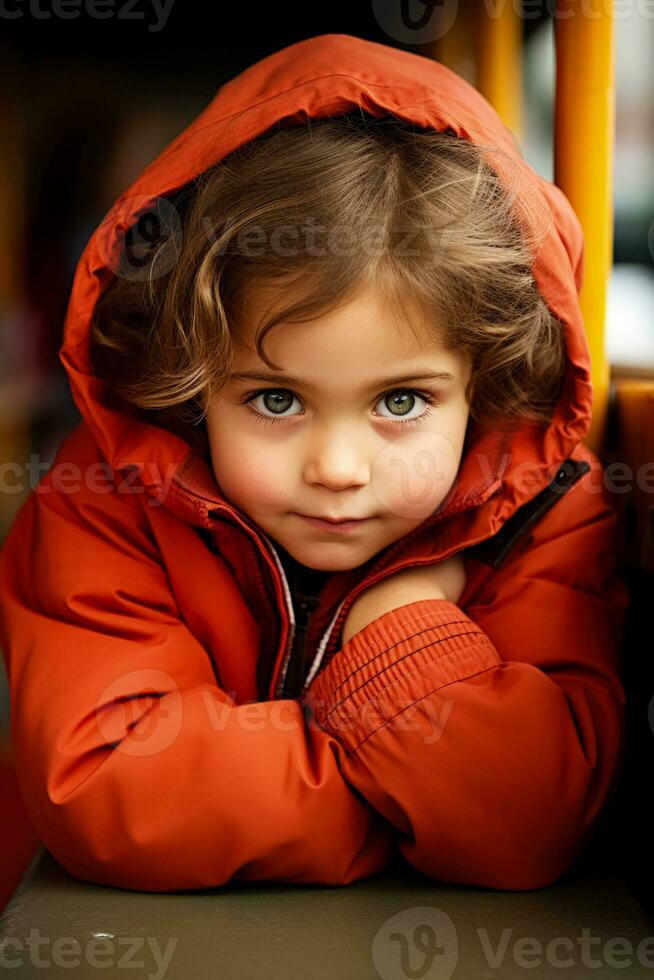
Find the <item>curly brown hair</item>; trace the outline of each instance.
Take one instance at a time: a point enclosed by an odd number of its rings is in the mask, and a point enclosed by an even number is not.
[[[275,369],[262,344],[267,332],[281,322],[307,322],[345,303],[362,286],[373,282],[410,325],[410,310],[418,310],[440,344],[471,356],[473,369],[466,395],[474,422],[506,431],[527,422],[548,425],[563,384],[565,368],[564,329],[538,291],[531,269],[535,239],[526,232],[517,195],[492,166],[493,147],[480,147],[451,132],[419,128],[393,116],[375,117],[359,111],[298,125],[277,125],[238,149],[135,221],[127,234],[117,269],[97,302],[93,316],[90,353],[93,370],[104,382],[107,401],[136,417],[174,431],[193,446],[208,454],[205,414],[211,398],[227,383],[234,355],[237,329],[245,300],[254,285],[279,286],[280,303],[256,333],[256,349],[262,360]],[[142,222],[157,220],[156,233],[143,237]],[[349,248],[339,241],[345,233]]]

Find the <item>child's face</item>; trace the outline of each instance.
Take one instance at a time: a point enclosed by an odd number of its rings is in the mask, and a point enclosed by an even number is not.
[[[249,297],[240,330],[236,357],[229,382],[208,406],[207,421],[213,468],[222,493],[304,566],[327,571],[354,569],[417,526],[442,503],[456,479],[470,410],[463,393],[471,371],[469,357],[440,348],[430,333],[418,340],[406,323],[399,322],[377,294],[369,288],[339,310],[307,324],[283,324],[269,331],[264,342],[267,354],[294,383],[279,378],[255,353],[254,336],[269,295],[259,288]],[[366,518],[347,533],[318,529],[301,516]],[[429,380],[424,374],[444,371],[454,376],[452,381]],[[237,379],[239,372],[257,372],[267,379]],[[430,406],[425,395],[440,402]]]

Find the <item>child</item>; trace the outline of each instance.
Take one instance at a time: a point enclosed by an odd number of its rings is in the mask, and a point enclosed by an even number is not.
[[[592,418],[589,355],[578,301],[583,265],[582,229],[563,193],[528,166],[495,112],[472,87],[438,62],[354,37],[332,33],[276,51],[221,87],[211,104],[122,195],[89,242],[77,266],[60,354],[83,418],[15,519],[1,556],[1,641],[9,675],[14,749],[24,798],[40,838],[69,873],[86,880],[152,892],[209,887],[240,879],[343,885],[385,870],[395,854],[435,879],[501,889],[541,889],[568,869],[594,833],[621,770],[624,710],[618,659],[628,594],[616,574],[616,518],[597,457],[582,443]]]

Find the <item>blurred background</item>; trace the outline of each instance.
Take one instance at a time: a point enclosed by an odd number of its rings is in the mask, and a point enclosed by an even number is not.
[[[152,159],[204,108],[224,81],[274,50],[313,35],[334,32],[351,34],[436,57],[435,49],[389,33],[383,2],[296,5],[260,4],[247,11],[238,5],[172,0],[158,6],[150,0],[128,5],[122,0],[95,6],[85,0],[58,3],[54,0],[7,0],[0,12],[0,74],[2,78],[0,170],[0,543],[25,497],[48,468],[62,439],[80,419],[58,357],[67,302],[76,263],[90,236],[117,197]],[[612,369],[637,377],[644,363],[654,370],[654,17],[644,17],[635,3],[615,24],[617,93],[614,174],[614,252],[608,302],[608,350]],[[523,88],[525,109],[518,139],[525,157],[547,179],[553,180],[552,126],[555,64],[552,20],[546,9],[530,3],[530,17],[524,20]],[[0,910],[5,903],[37,845],[24,813],[12,764],[9,731],[10,713],[3,662],[0,657]],[[460,52],[455,69],[475,85],[474,60]],[[32,457],[36,463],[30,485],[15,474]]]

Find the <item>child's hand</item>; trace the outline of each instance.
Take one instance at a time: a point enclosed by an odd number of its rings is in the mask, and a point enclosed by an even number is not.
[[[342,643],[344,644],[357,632],[386,612],[413,601],[424,599],[444,599],[456,604],[465,587],[465,573],[463,555],[460,552],[441,562],[410,567],[394,574],[365,590],[354,602],[346,617],[342,631]]]

